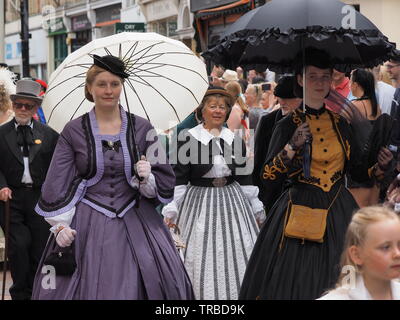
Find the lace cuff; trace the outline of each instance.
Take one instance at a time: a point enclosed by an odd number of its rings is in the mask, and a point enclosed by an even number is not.
[[[56,234],[60,226],[65,227],[69,227],[75,214],[76,207],[74,206],[72,209],[62,214],[52,217],[48,217],[44,219],[51,225],[50,231],[54,234]]]
[[[263,212],[265,216],[263,203],[259,200],[258,196],[259,190],[257,186],[245,185],[240,187],[246,196],[250,203],[252,207],[253,213],[256,215],[262,214],[259,212]]]
[[[133,176],[130,183],[132,187],[137,188],[139,188],[140,193],[147,198],[155,198],[156,196],[156,184],[154,175],[151,172],[148,178],[145,182],[140,183],[140,189],[139,186],[139,182],[136,176]]]
[[[174,199],[170,203],[163,207],[162,212],[162,216],[163,214],[164,218],[168,218],[172,220],[172,222],[175,222],[178,214],[179,209],[178,209],[183,200],[183,198],[185,194],[187,189],[187,185],[180,185],[175,187],[174,192]]]

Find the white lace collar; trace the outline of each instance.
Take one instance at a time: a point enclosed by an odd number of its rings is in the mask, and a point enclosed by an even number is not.
[[[204,128],[202,123],[187,131],[197,140],[200,141],[203,145],[208,145],[209,143],[215,136],[210,133],[209,131]],[[229,129],[225,127],[223,127],[218,137],[222,139],[229,145],[231,145],[234,139],[234,133]]]

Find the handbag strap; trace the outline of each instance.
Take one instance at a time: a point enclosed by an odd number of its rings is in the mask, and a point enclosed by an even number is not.
[[[341,184],[333,199],[327,209],[328,212],[332,206],[337,198],[341,190],[343,185]],[[289,198],[289,204],[292,204],[293,202],[291,196],[290,189],[288,190]],[[288,206],[289,208],[289,205]]]

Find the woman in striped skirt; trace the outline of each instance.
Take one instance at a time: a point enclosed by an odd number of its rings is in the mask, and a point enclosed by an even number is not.
[[[176,158],[173,166],[176,175],[175,200],[162,209],[167,225],[176,224],[181,232],[182,239],[186,246],[183,253],[186,268],[191,278],[196,298],[214,300],[237,299],[244,272],[259,231],[259,226],[265,218],[263,206],[257,197],[259,189],[251,185],[251,171],[246,160],[246,148],[242,139],[223,125],[229,115],[233,100],[229,93],[221,87],[210,87],[196,112],[202,123],[192,129],[183,131],[178,135]]]

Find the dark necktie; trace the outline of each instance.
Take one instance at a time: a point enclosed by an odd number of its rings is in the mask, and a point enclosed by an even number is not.
[[[29,145],[33,145],[33,139],[31,127],[28,125],[19,125],[17,128],[17,142],[20,147],[23,147],[23,156],[25,157],[29,157]]]

